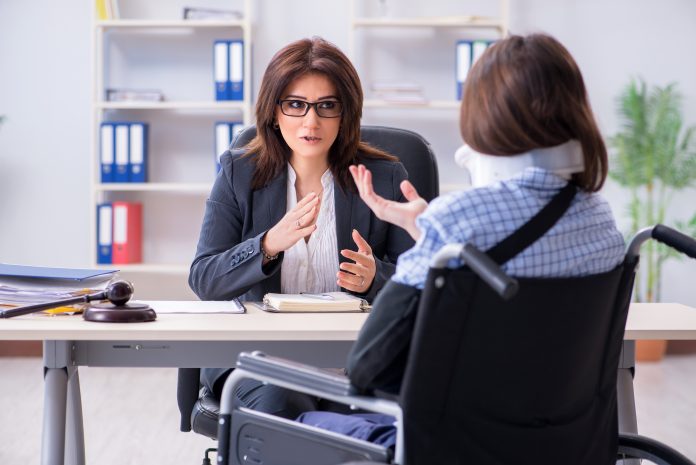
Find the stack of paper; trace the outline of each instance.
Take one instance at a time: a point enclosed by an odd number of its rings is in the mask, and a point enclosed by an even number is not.
[[[329,293],[313,294],[308,293],[302,294],[289,294],[269,293],[265,295],[263,301],[267,311],[284,312],[359,312],[367,310],[369,306],[365,300],[344,292],[327,292]]]
[[[98,270],[38,267],[0,263],[0,305],[13,306],[19,306],[49,302],[101,291],[114,279],[117,270]]]

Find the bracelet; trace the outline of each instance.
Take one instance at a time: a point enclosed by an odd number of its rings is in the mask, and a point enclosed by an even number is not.
[[[268,260],[275,260],[279,257],[279,253],[272,255],[267,254],[265,250],[264,249],[262,244],[260,244],[260,251],[263,257]]]

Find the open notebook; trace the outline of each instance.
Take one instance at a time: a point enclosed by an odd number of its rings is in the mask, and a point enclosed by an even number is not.
[[[314,294],[309,293],[297,294],[291,294],[269,293],[265,295],[263,301],[266,311],[277,312],[362,312],[369,309],[369,304],[363,299],[344,292],[326,292],[328,293]]]

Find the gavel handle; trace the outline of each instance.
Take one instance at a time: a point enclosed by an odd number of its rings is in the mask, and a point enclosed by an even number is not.
[[[86,295],[50,302],[30,305],[2,310],[0,310],[0,318],[9,318],[28,314],[53,308],[80,303],[85,303],[97,300],[102,300],[106,299],[106,291],[102,291],[94,294]]]

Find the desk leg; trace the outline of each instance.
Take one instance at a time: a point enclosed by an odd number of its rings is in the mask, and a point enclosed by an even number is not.
[[[631,433],[635,434],[638,432],[636,411],[633,382],[633,376],[635,368],[635,341],[624,341],[621,354],[617,379],[618,422],[619,430],[620,433]]]
[[[44,341],[44,407],[42,441],[42,452],[41,465],[63,464],[65,448],[65,434],[68,374],[64,354],[65,349],[64,342]]]
[[[84,465],[85,461],[83,425],[78,371],[71,361],[72,341],[44,341],[43,347],[44,375],[44,409],[42,439],[42,465],[60,465],[66,462],[71,465]]]
[[[81,402],[81,394],[79,380],[79,375],[77,367],[71,366],[67,368],[68,377],[67,406],[67,422],[65,460],[65,464],[78,465],[85,465],[84,429]]]

